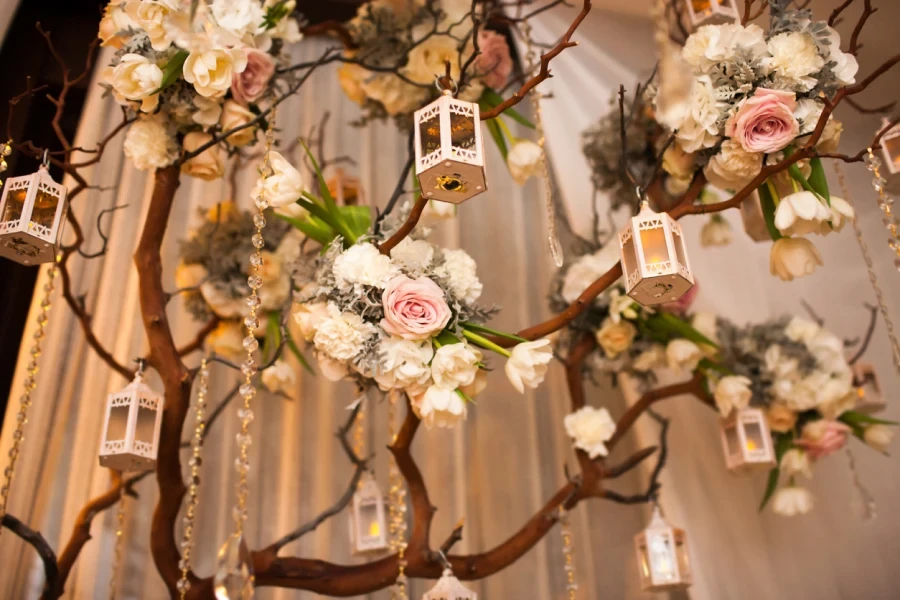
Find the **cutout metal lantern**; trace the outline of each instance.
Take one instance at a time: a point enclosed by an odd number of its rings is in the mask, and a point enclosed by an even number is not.
[[[416,172],[423,194],[427,198],[458,204],[486,190],[482,136],[478,104],[455,99],[449,90],[445,90],[440,98],[415,113],[414,124],[416,163]]]
[[[132,382],[120,392],[108,395],[106,413],[102,433],[100,452],[100,465],[122,472],[153,469],[156,463],[163,410],[163,396],[153,391],[144,381],[143,373],[139,370]]]
[[[370,473],[366,472],[362,477],[352,501],[350,516],[350,535],[351,547],[354,554],[362,554],[379,553],[388,550],[387,523],[384,498],[377,483]]]
[[[740,14],[734,0],[687,0],[688,15],[692,26],[695,30],[700,27],[706,25],[717,25],[729,23],[734,23],[739,20]]]
[[[692,584],[692,576],[685,532],[668,524],[663,517],[659,507],[655,505],[651,521],[647,528],[635,537],[635,545],[639,567],[642,589],[646,591],[666,591],[678,589],[685,589]]]
[[[48,171],[46,157],[45,162],[36,173],[26,176],[10,178],[5,183],[0,201],[0,255],[25,265],[34,265],[53,261],[59,248],[62,226],[67,208],[67,189],[53,180]]]
[[[648,306],[676,301],[694,286],[694,278],[690,270],[681,226],[665,213],[655,213],[644,200],[639,214],[631,219],[631,223],[619,233],[619,240],[623,272],[625,277],[627,294],[640,304]]]
[[[886,408],[886,403],[877,373],[872,364],[856,362],[853,366],[853,383],[858,397],[856,406],[854,410],[870,414],[882,411]]]
[[[885,169],[882,175],[887,181],[885,188],[888,192],[895,194],[900,193],[900,124],[896,124],[881,138],[882,154],[882,158],[885,164]],[[884,118],[882,128],[886,127],[890,125],[890,119]]]
[[[347,175],[341,168],[335,170],[335,175],[327,180],[326,184],[335,201],[339,206],[366,205],[366,197],[360,181],[357,177]]]
[[[735,410],[726,418],[721,420],[721,433],[727,468],[732,471],[758,468],[767,470],[776,464],[771,434],[764,412],[756,408],[746,408],[739,410]]]
[[[449,568],[445,568],[441,577],[433,588],[422,596],[422,600],[477,600],[477,594],[463,586],[459,580],[455,577]]]

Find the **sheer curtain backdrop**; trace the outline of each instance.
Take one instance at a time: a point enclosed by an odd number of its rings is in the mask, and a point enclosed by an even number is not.
[[[862,522],[843,456],[818,467],[813,487],[819,501],[815,514],[792,522],[755,511],[765,481],[732,477],[724,470],[714,415],[693,401],[677,399],[662,409],[674,418],[663,502],[671,520],[688,530],[697,581],[688,596],[702,600],[745,598],[889,599],[900,581],[890,566],[900,560],[897,517],[888,509],[900,499],[898,463],[862,449],[855,453],[861,474],[882,507],[879,521]],[[431,541],[437,545],[464,516],[464,538],[453,551],[470,553],[488,550],[516,531],[564,481],[563,465],[576,465],[561,423],[569,407],[562,368],[555,364],[541,389],[520,397],[498,371],[465,424],[451,431],[421,431],[413,447],[438,511]],[[126,384],[87,348],[77,322],[58,296],[52,309],[38,383],[9,511],[41,532],[57,551],[68,541],[80,507],[108,488],[109,474],[96,460],[106,394]],[[346,487],[351,470],[333,434],[346,417],[354,390],[301,373],[293,402],[261,395],[254,403],[249,540],[254,548],[268,543],[331,505]],[[486,303],[504,305],[495,325],[512,331],[547,318],[547,286],[555,271],[547,251],[542,182],[532,181],[521,189],[513,184],[493,146],[487,155],[491,191],[461,206],[458,218],[439,227],[436,242],[466,249],[478,262]],[[609,97],[622,82],[630,89],[654,61],[648,22],[594,11],[577,34],[582,44],[556,59],[543,112],[561,203],[578,230],[589,222],[591,190],[578,134],[607,110]],[[800,310],[800,298],[808,299],[838,334],[855,338],[865,327],[864,301],[873,301],[866,273],[850,230],[820,243],[827,266],[811,278],[784,285],[768,276],[768,247],[737,236],[733,247],[702,253],[697,241],[702,219],[685,219],[692,261],[702,286],[701,306],[742,322]],[[127,163],[118,137],[93,172],[95,183],[113,191],[91,190],[72,207],[86,231],[90,250],[102,244],[93,223],[102,209],[127,203],[111,220],[109,252],[99,259],[70,261],[74,292],[84,297],[98,337],[123,362],[147,352],[137,306],[137,278],[131,261],[153,180]],[[359,109],[344,98],[332,69],[322,69],[278,113],[283,145],[320,123],[326,109],[332,112],[326,135],[326,155],[352,155],[368,198],[383,205],[405,160],[406,138],[388,123],[361,129],[346,127]],[[647,510],[594,501],[578,507],[573,516],[580,597],[585,600],[652,598],[639,592],[632,538],[646,523]],[[204,448],[195,554],[197,574],[211,575],[216,551],[231,529],[237,421],[231,408],[215,426]],[[554,530],[518,563],[496,576],[469,585],[484,599],[565,598],[565,580],[559,535]],[[149,553],[150,518],[156,499],[156,482],[150,477],[137,485],[140,500],[128,499],[126,526],[127,560],[117,572],[118,598],[165,599],[166,595]],[[67,584],[65,598],[107,598],[115,534],[114,509],[96,517],[87,543]],[[198,211],[231,197],[227,182],[210,183],[184,178],[163,248],[165,288],[173,290],[178,242],[199,222]],[[39,562],[24,543],[4,533],[0,540],[0,598],[37,598],[43,578]],[[894,306],[900,292],[882,244],[883,234],[864,169],[848,172],[888,300]],[[346,516],[339,515],[283,552],[350,564]],[[87,148],[117,124],[118,114],[95,86],[88,97],[77,143]],[[372,399],[368,405],[368,447],[376,452],[375,474],[386,489],[386,407]],[[882,327],[868,352],[889,391],[897,385]],[[553,41],[572,19],[566,10],[543,13],[534,31],[540,41]],[[588,401],[620,415],[627,403],[618,390],[591,388]],[[168,313],[178,341],[190,339],[197,328],[176,299]],[[223,366],[212,367],[211,406],[237,381]],[[239,175],[233,199],[247,209],[256,170],[251,166]],[[295,60],[317,59],[329,42],[308,40],[295,49]],[[649,422],[617,453],[655,442],[655,427]],[[313,599],[312,593],[262,588],[261,599]],[[24,372],[18,369],[6,423],[13,423]],[[863,145],[875,124],[846,134],[847,148]],[[616,482],[617,489],[638,491],[646,482],[646,472]],[[0,438],[0,456],[6,456],[13,430],[7,425]],[[410,596],[416,599],[431,583],[414,581]],[[38,305],[34,304],[25,336],[29,341]],[[900,415],[894,405],[886,418]],[[388,599],[383,590],[370,598]]]

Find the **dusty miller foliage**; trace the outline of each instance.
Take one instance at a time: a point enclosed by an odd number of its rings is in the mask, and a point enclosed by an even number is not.
[[[255,250],[250,239],[256,232],[252,214],[247,211],[222,211],[216,219],[215,208],[209,218],[204,210],[199,211],[205,220],[198,230],[188,239],[180,242],[179,255],[182,263],[189,265],[202,265],[208,273],[208,282],[229,298],[237,300],[249,296],[250,290],[247,281],[249,274],[249,257]],[[279,219],[269,219],[262,232],[266,248],[274,251],[290,229],[289,225]],[[201,321],[211,319],[212,313],[199,291],[185,292],[185,306],[194,318]]]

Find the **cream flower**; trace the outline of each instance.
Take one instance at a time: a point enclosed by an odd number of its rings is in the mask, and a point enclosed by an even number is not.
[[[714,392],[714,398],[718,409],[723,417],[727,417],[731,414],[732,410],[740,411],[747,407],[752,399],[751,380],[743,376],[729,376],[721,377],[716,386]]]
[[[816,84],[816,79],[810,76],[821,70],[825,63],[824,59],[819,55],[815,42],[809,34],[798,32],[785,32],[774,36],[768,40],[768,49],[772,56],[770,65],[777,76],[784,79],[795,89],[803,91],[811,90]]]
[[[513,387],[520,393],[524,393],[526,387],[534,389],[542,382],[548,369],[548,364],[553,357],[550,339],[541,339],[534,341],[520,343],[513,348],[510,356],[505,365],[505,372]]]
[[[258,0],[214,0],[208,5],[217,25],[238,35],[246,33],[255,34],[261,32],[264,15],[262,7]]]
[[[573,439],[575,447],[587,452],[590,458],[594,459],[601,456],[607,456],[608,450],[605,443],[611,439],[616,430],[616,424],[606,408],[597,409],[588,405],[568,415],[564,419],[564,424],[567,434]]]
[[[825,154],[837,152],[840,142],[843,130],[843,124],[832,116],[828,120],[821,136],[816,145],[816,150],[820,153]]]
[[[353,245],[336,258],[333,264],[333,272],[338,289],[346,291],[352,288],[361,290],[364,285],[383,289],[391,279],[400,273],[399,267],[393,263],[389,257],[381,254],[379,250],[372,244],[367,242]]]
[[[830,44],[828,46],[830,53],[827,61],[835,63],[831,69],[839,83],[844,86],[855,84],[855,77],[858,71],[859,67],[856,57],[849,53],[845,53],[841,51],[841,43],[839,33],[830,27],[828,27],[829,37]]]
[[[487,372],[482,369],[478,369],[472,383],[464,386],[460,386],[459,390],[465,394],[468,398],[473,399],[479,395],[487,386]]]
[[[854,390],[836,399],[829,402],[824,402],[816,407],[817,412],[825,419],[830,420],[836,420],[843,414],[848,411],[854,410],[858,402],[859,397],[857,392]]]
[[[392,260],[403,268],[412,277],[416,277],[423,274],[432,262],[434,255],[434,249],[432,245],[424,240],[414,240],[409,237],[405,238],[391,250],[390,255]]]
[[[277,310],[282,308],[287,301],[291,291],[291,284],[290,271],[284,268],[280,255],[274,252],[264,251],[260,254],[263,261],[257,274],[262,278],[263,284],[259,291],[262,308],[266,310]]]
[[[244,302],[242,298],[235,298],[228,290],[224,290],[218,285],[212,281],[206,281],[200,285],[199,290],[205,302],[216,315],[222,318],[237,318],[241,316],[243,312]]]
[[[840,232],[847,221],[852,221],[855,217],[855,212],[852,206],[848,202],[841,198],[835,196],[831,196],[829,201],[831,214],[830,223],[826,222],[822,223],[818,232],[823,235],[833,232]]]
[[[176,286],[180,289],[184,289],[195,288],[201,284],[208,276],[208,272],[201,264],[187,264],[180,262],[176,268],[175,277]]]
[[[676,138],[685,152],[692,153],[702,149],[714,146],[720,140],[720,134],[718,122],[722,112],[723,106],[717,99],[710,77],[704,75],[695,79],[691,94],[690,110],[683,121],[677,129]]]
[[[297,305],[297,309],[294,313],[294,318],[299,327],[301,334],[306,341],[312,341],[320,323],[330,316],[327,302],[314,302],[312,303],[304,303]]]
[[[728,139],[722,144],[720,152],[713,156],[704,168],[704,173],[711,184],[723,190],[740,190],[748,184],[760,173],[762,166],[762,154],[755,152],[747,152],[736,141]]]
[[[691,325],[696,331],[715,344],[719,344],[718,331],[718,317],[712,312],[695,312],[691,319]],[[704,345],[704,349],[709,348],[708,346]]]
[[[619,323],[623,317],[630,320],[637,319],[638,315],[636,308],[636,302],[629,296],[623,294],[619,288],[614,288],[609,293],[609,317],[613,323]]]
[[[479,370],[478,363],[482,360],[481,352],[465,343],[453,343],[444,345],[436,350],[431,365],[431,373],[436,385],[450,389],[454,389],[470,385],[475,381],[476,374]]]
[[[104,81],[112,87],[117,97],[123,100],[141,102],[141,112],[153,112],[158,105],[159,100],[157,91],[162,83],[163,73],[159,66],[152,62],[147,58],[138,54],[125,54],[116,66],[107,68],[104,72],[103,77]]]
[[[468,304],[474,303],[482,295],[483,285],[477,276],[477,262],[462,249],[446,249],[442,252],[443,262],[433,270],[437,276],[445,281],[450,292],[461,301]]]
[[[795,278],[810,275],[815,271],[816,267],[824,264],[815,246],[808,239],[787,237],[775,241],[772,247],[770,255],[770,273],[785,281],[791,281]]]
[[[810,492],[804,488],[794,486],[790,486],[779,489],[775,494],[773,498],[772,511],[779,515],[789,517],[805,514],[811,511],[814,503],[813,498]]]
[[[428,429],[437,426],[443,428],[453,427],[460,421],[465,420],[467,412],[466,403],[454,389],[448,389],[436,385],[432,385],[426,389],[418,403],[418,413]]]
[[[660,344],[653,344],[649,349],[641,353],[632,363],[632,368],[638,372],[647,372],[655,368],[661,367],[666,364],[666,350],[664,346]]]
[[[295,389],[296,383],[296,374],[293,368],[284,360],[278,360],[269,367],[261,372],[261,381],[269,392],[288,394]]]
[[[264,198],[271,207],[283,207],[295,203],[301,198],[306,186],[302,174],[286,159],[279,153],[272,150],[269,154],[272,173],[269,177],[259,180],[251,192],[251,197],[255,200],[264,194]]]
[[[874,424],[867,427],[864,431],[863,437],[866,444],[887,455],[887,449],[894,437],[894,432],[889,426],[878,424]]]
[[[767,421],[771,430],[780,433],[786,433],[794,429],[797,419],[797,413],[791,410],[783,404],[779,403],[772,403],[769,407],[766,413]]]
[[[434,83],[436,76],[445,74],[445,64],[448,60],[451,65],[451,78],[455,81],[459,81],[460,65],[465,62],[467,58],[460,59],[460,43],[453,37],[446,35],[433,35],[424,41],[416,45],[409,53],[407,63],[404,69],[404,75],[410,80],[417,83],[430,85]]]
[[[702,357],[702,353],[699,347],[694,343],[685,339],[674,339],[667,345],[666,350],[667,360],[669,368],[675,371],[687,370],[688,372],[692,372],[696,369],[699,362]]]
[[[245,125],[257,117],[248,109],[236,101],[228,99],[223,105],[220,120],[220,124],[223,132],[227,132],[238,127]],[[245,146],[255,141],[257,128],[256,126],[251,126],[240,130],[227,137],[225,140],[234,146],[239,147]]]
[[[323,376],[330,381],[337,382],[345,378],[349,373],[348,367],[344,362],[332,359],[322,353],[317,353],[316,357],[319,369]]]
[[[457,206],[451,203],[433,200],[430,200],[426,205],[419,222],[421,226],[432,227],[442,221],[453,219],[457,214]]]
[[[804,235],[820,231],[823,225],[827,227],[827,223],[832,217],[832,212],[816,194],[805,190],[783,197],[775,212],[774,221],[775,226],[784,236]]]
[[[335,305],[329,305],[329,317],[321,321],[313,338],[315,347],[329,357],[347,363],[362,351],[365,341],[377,332],[376,327],[364,321],[359,315],[348,312],[341,313]]]
[[[367,95],[362,84],[366,77],[372,75],[372,73],[359,65],[351,63],[345,63],[338,70],[338,81],[342,89],[349,99],[357,104],[361,105],[365,103]]]
[[[799,449],[794,448],[786,452],[782,458],[780,465],[781,470],[784,475],[788,477],[792,477],[802,475],[807,478],[812,478],[812,474],[809,459],[805,452]]]
[[[372,76],[362,81],[359,85],[368,98],[381,103],[388,114],[392,116],[411,113],[421,107],[428,97],[429,91],[406,82],[393,74],[382,74]]]
[[[431,380],[431,371],[429,364],[435,354],[431,340],[407,340],[397,336],[392,336],[381,341],[378,346],[379,366],[375,378],[381,389],[385,391],[392,389],[428,385]]]
[[[540,175],[543,164],[543,151],[539,145],[529,140],[520,140],[513,145],[507,156],[507,166],[514,181],[519,185],[524,185],[530,177]]]
[[[241,323],[237,321],[222,321],[207,337],[205,342],[210,351],[218,355],[233,361],[239,361],[246,358],[246,351],[243,346],[243,340],[245,336],[245,331]]]
[[[197,51],[191,52],[183,65],[183,75],[186,81],[192,84],[197,92],[203,97],[222,97],[231,86],[234,74],[242,72],[246,68],[247,62],[247,57],[244,51],[237,49],[211,49],[213,50]]]
[[[716,65],[734,58],[738,49],[742,48],[748,51],[751,56],[767,61],[768,55],[765,38],[765,32],[758,26],[751,24],[745,27],[738,24],[725,24],[721,25],[710,25],[701,27],[687,39],[682,54],[685,61],[699,72],[708,73]]]
[[[667,148],[663,155],[663,169],[669,174],[678,179],[690,181],[696,169],[695,158],[695,154],[686,152],[678,142],[676,141]]]
[[[700,235],[700,242],[703,247],[709,247],[728,246],[732,241],[732,230],[730,224],[719,215],[713,215],[702,227]]]
[[[561,296],[567,303],[572,303],[592,284],[616,265],[621,258],[617,244],[609,243],[596,253],[584,255],[571,265],[566,272],[561,290]]]
[[[209,99],[202,96],[197,96],[193,98],[193,103],[197,110],[191,115],[191,119],[195,122],[207,128],[212,127],[219,123],[222,112],[222,104],[220,99]]]
[[[808,343],[817,335],[821,328],[818,324],[813,321],[799,317],[792,317],[785,329],[785,333],[790,340],[797,342]]]
[[[188,160],[182,164],[181,173],[208,181],[212,181],[220,178],[224,175],[227,156],[224,149],[217,144],[208,148],[195,157]],[[200,132],[190,132],[183,138],[183,146],[186,153],[194,152],[214,139],[212,135]]]
[[[107,46],[120,49],[124,46],[125,40],[123,36],[118,34],[126,32],[131,28],[137,28],[137,25],[125,11],[123,5],[110,2],[105,8],[103,17],[101,21],[98,33],[98,38],[102,41],[101,46]]]
[[[171,13],[177,8],[167,1],[139,0],[131,0],[125,4],[125,11],[136,24],[147,33],[154,51],[163,52],[169,48],[173,40],[173,31],[168,21]]]
[[[154,170],[171,165],[178,157],[178,146],[174,136],[170,135],[163,119],[158,116],[140,118],[129,127],[125,137],[123,150],[125,155],[130,158],[137,169],[142,170]]]
[[[614,359],[622,353],[627,351],[632,345],[634,339],[637,334],[637,329],[630,321],[622,321],[615,323],[609,318],[603,322],[601,327],[596,333],[596,339],[598,343],[604,351],[607,358]]]

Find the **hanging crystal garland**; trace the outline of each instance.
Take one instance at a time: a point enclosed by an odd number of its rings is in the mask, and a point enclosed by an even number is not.
[[[578,587],[575,576],[574,548],[572,541],[572,531],[568,511],[562,506],[559,507],[559,519],[561,527],[560,532],[563,543],[564,568],[566,573],[567,584],[566,587],[568,600],[576,600]]]
[[[260,193],[254,200],[258,211],[252,218],[257,231],[252,236],[254,251],[250,258],[251,274],[247,279],[251,291],[247,301],[249,313],[244,322],[248,334],[242,342],[248,356],[241,368],[245,381],[238,389],[245,402],[237,412],[240,423],[240,431],[236,437],[239,449],[239,455],[235,463],[238,474],[237,499],[233,515],[236,529],[219,551],[214,579],[216,597],[220,600],[251,600],[254,596],[254,577],[251,554],[244,540],[244,524],[248,516],[247,501],[249,493],[248,474],[250,468],[249,449],[251,442],[249,427],[254,417],[250,404],[256,393],[253,378],[257,371],[254,353],[260,346],[254,332],[259,326],[257,311],[261,303],[259,291],[263,283],[260,274],[263,258],[261,252],[265,245],[262,231],[266,224],[264,212],[269,205],[264,185],[259,185]],[[277,109],[273,106],[266,131],[264,156],[259,178],[264,180],[272,175],[270,160],[274,137],[274,127]]]
[[[888,246],[894,254],[894,266],[900,271],[900,237],[897,230],[900,225],[892,211],[894,200],[886,191],[887,181],[881,174],[882,161],[874,153],[870,146],[864,159],[868,170],[874,175],[872,184],[878,195],[878,205],[883,214],[882,220],[889,233]]]
[[[390,501],[389,510],[389,532],[391,536],[390,550],[398,555],[399,572],[395,584],[391,589],[391,600],[408,600],[407,579],[405,572],[406,563],[405,554],[407,546],[406,534],[407,530],[406,515],[406,494],[405,483],[393,454],[391,454],[389,468]],[[389,434],[392,446],[396,441],[397,435],[395,430],[396,408],[398,397],[397,393],[392,390],[388,408]]]
[[[6,159],[10,156],[12,152],[12,148],[13,140],[9,139],[6,143],[0,146],[0,173],[5,172],[8,168],[8,164]],[[0,180],[0,187],[2,187],[4,181]]]
[[[199,474],[201,463],[201,453],[206,423],[205,413],[208,388],[209,371],[206,357],[201,363],[198,373],[198,391],[195,409],[196,413],[195,428],[191,443],[192,453],[189,462],[191,474],[188,489],[188,499],[184,522],[184,529],[182,535],[182,559],[179,564],[182,575],[176,587],[182,600],[184,599],[190,587],[188,575],[191,570],[191,560],[194,547],[193,533],[198,500]]]
[[[884,320],[892,351],[893,362],[896,370],[900,374],[900,347],[883,293],[878,283],[873,261],[867,244],[863,237],[858,221],[858,216],[850,220],[853,227],[854,233],[866,264],[870,282],[874,292],[878,306]],[[846,181],[843,170],[838,161],[834,161],[834,167],[844,199],[851,205],[855,204]]]
[[[16,465],[24,438],[24,429],[27,422],[27,416],[28,410],[32,403],[32,395],[37,386],[36,378],[39,368],[38,362],[42,352],[41,344],[45,336],[45,329],[49,319],[54,280],[57,274],[57,266],[55,262],[47,272],[47,281],[43,288],[44,296],[41,302],[41,310],[37,319],[37,327],[33,336],[34,342],[30,351],[31,358],[27,368],[27,375],[23,384],[23,391],[20,399],[19,410],[16,416],[16,425],[13,435],[12,446],[8,453],[9,461],[3,472],[4,477],[3,484],[0,488],[0,522],[7,513],[8,501]],[[0,533],[4,528],[0,527]]]
[[[116,534],[113,559],[109,583],[109,599],[114,600],[115,596],[118,573],[122,560],[122,553],[124,541],[125,509],[125,500],[126,496],[125,491],[125,481],[121,481],[120,494],[116,516]],[[121,472],[118,476],[122,477],[124,476]]]

